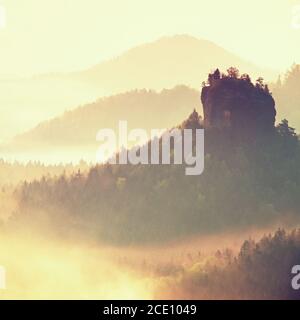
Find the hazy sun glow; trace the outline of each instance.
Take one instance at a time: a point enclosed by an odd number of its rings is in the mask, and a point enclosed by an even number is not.
[[[300,59],[299,31],[291,29],[292,17],[292,7],[298,0],[261,0],[246,1],[232,0],[224,1],[218,0],[208,1],[200,0],[174,1],[168,0],[164,1],[132,0],[127,1],[115,0],[111,1],[95,0],[46,0],[42,1],[36,0],[21,1],[17,0],[1,0],[7,11],[7,27],[0,31],[1,54],[0,59],[1,74],[26,74],[67,71],[86,68],[103,60],[118,55],[125,50],[138,44],[154,40],[162,36],[183,33],[187,33],[202,38],[208,39],[256,63],[278,69],[286,69],[296,58]]]
[[[95,247],[83,246],[79,244],[69,244],[52,240],[48,242],[44,239],[33,240],[28,238],[23,233],[22,237],[1,237],[1,242],[0,246],[1,254],[1,262],[5,267],[7,271],[6,290],[0,291],[0,298],[5,299],[11,298],[18,299],[127,299],[151,299],[152,295],[151,287],[148,280],[139,276],[131,270],[119,264],[105,248],[100,246]]]
[[[299,110],[300,48],[300,0],[163,0],[0,0],[0,299],[110,299],[205,298],[289,297],[290,292],[276,292],[277,280],[269,287],[277,272],[283,272],[281,264],[272,264],[278,252],[287,266],[298,254],[300,232],[279,230],[272,236],[262,236],[278,227],[288,230],[299,225],[299,142],[300,114]],[[190,179],[189,174],[201,174],[205,166],[203,178]],[[266,280],[266,287],[257,289],[252,286]],[[6,289],[1,288],[6,268]],[[196,138],[186,140],[186,133],[192,133]],[[254,237],[263,237],[258,243],[247,238]],[[133,145],[143,146],[143,150],[133,149]],[[206,135],[203,153],[203,131]],[[109,161],[117,152],[116,161]]]

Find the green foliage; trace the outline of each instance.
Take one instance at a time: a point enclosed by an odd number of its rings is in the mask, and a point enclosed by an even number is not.
[[[136,243],[162,241],[194,234],[204,234],[253,225],[263,225],[271,223],[287,213],[299,217],[300,199],[300,152],[297,138],[287,122],[283,121],[271,134],[261,136],[252,144],[237,143],[229,130],[206,130],[205,172],[200,176],[186,176],[182,165],[102,165],[91,168],[88,174],[65,176],[58,178],[47,178],[30,183],[26,183],[17,191],[16,196],[20,206],[20,211],[16,218],[26,221],[34,209],[47,211],[54,228],[58,224],[68,232],[74,228],[84,229],[87,234],[102,240],[115,243]],[[67,224],[60,216],[61,212],[68,217]],[[192,116],[193,127],[196,122]]]
[[[218,251],[213,262],[202,264],[199,269],[194,267],[200,264],[197,260],[193,267],[187,270],[182,270],[180,280],[176,282],[175,275],[171,276],[166,285],[160,289],[164,298],[191,299],[299,299],[299,292],[294,290],[291,286],[291,280],[293,276],[291,273],[292,267],[299,264],[300,256],[300,230],[295,230],[288,233],[283,229],[279,229],[274,235],[265,235],[261,240],[257,242],[251,239],[244,241],[237,256],[233,257],[229,250]],[[157,298],[161,298],[159,292]]]
[[[17,184],[21,181],[39,179],[43,176],[58,176],[64,173],[69,175],[79,170],[86,171],[90,168],[89,164],[82,160],[78,164],[74,165],[72,163],[68,164],[46,165],[40,162],[36,162],[20,163],[16,161],[12,163],[4,160],[0,158],[0,186],[11,185],[13,186]]]

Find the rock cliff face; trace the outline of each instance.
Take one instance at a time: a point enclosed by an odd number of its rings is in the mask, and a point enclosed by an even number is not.
[[[258,79],[256,84],[252,83],[250,77],[246,75],[239,76],[237,69],[230,68],[227,75],[221,75],[218,69],[213,73],[209,75],[208,80],[203,86],[201,96],[204,112],[204,124],[206,128],[213,127],[222,128],[227,127],[231,128],[238,133],[245,133],[250,134],[256,132],[271,131],[274,126],[276,117],[275,102],[269,91],[268,86],[263,84],[263,79]]]

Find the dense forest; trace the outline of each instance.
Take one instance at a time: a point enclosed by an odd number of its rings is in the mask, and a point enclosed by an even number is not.
[[[300,262],[300,229],[293,230],[300,222],[300,150],[299,139],[295,130],[286,119],[275,123],[277,99],[260,77],[255,83],[247,74],[240,75],[238,69],[230,68],[225,74],[216,69],[202,85],[201,99],[204,109],[204,118],[195,110],[182,122],[170,129],[205,129],[205,170],[200,176],[189,176],[185,174],[186,164],[156,165],[104,164],[90,165],[83,161],[76,165],[46,165],[36,162],[25,164],[0,161],[0,236],[3,244],[7,241],[12,244],[10,249],[1,256],[10,267],[12,252],[23,258],[24,273],[20,272],[21,285],[36,275],[32,270],[32,260],[36,259],[42,265],[46,261],[48,270],[55,266],[59,258],[62,277],[62,287],[73,283],[73,274],[83,281],[88,279],[87,290],[102,289],[101,285],[109,275],[108,269],[113,271],[110,277],[132,275],[125,281],[126,289],[133,279],[139,283],[145,292],[146,282],[151,282],[151,294],[154,298],[229,299],[299,299],[298,291],[291,290],[291,268]],[[134,97],[134,105],[138,108],[136,97],[146,97],[161,102],[162,96],[170,94],[173,98],[184,93],[194,96],[194,91],[185,87],[179,87],[175,90],[165,91],[159,94],[147,91],[124,95],[129,99]],[[66,115],[68,119],[73,114],[74,123],[79,123],[82,110],[78,109]],[[272,235],[264,230],[274,230],[275,226],[284,226]],[[66,272],[64,265],[73,271],[65,282]],[[53,249],[58,243],[63,249],[57,254]],[[242,242],[251,231],[257,235]],[[171,155],[173,160],[175,140],[171,144]],[[141,147],[150,148],[151,140]],[[34,259],[23,250],[28,248]],[[226,243],[234,238],[233,242],[227,247]],[[92,117],[88,117],[84,120],[89,123]],[[41,287],[45,286],[42,274]],[[34,283],[40,289],[40,283]]]
[[[102,98],[92,103],[83,105],[73,110],[67,111],[62,115],[53,119],[40,123],[37,127],[14,138],[11,147],[24,148],[30,145],[30,150],[38,147],[46,150],[50,146],[54,147],[61,146],[68,148],[72,146],[79,146],[81,151],[88,146],[92,145],[94,150],[97,145],[96,138],[96,134],[100,128],[109,128],[116,129],[118,124],[117,120],[127,120],[131,128],[143,128],[147,130],[154,128],[166,128],[172,126],[182,119],[187,116],[191,109],[199,104],[199,94],[197,90],[182,85],[169,89],[164,89],[159,92],[152,90],[143,89],[130,91]]]
[[[300,196],[299,198],[300,172],[299,166],[300,156],[299,142],[294,129],[290,127],[287,120],[283,120],[275,127],[268,126],[268,130],[253,133],[253,139],[246,139],[230,127],[224,126],[208,127],[205,131],[205,170],[201,176],[190,177],[184,174],[184,165],[111,165],[107,164],[94,166],[86,174],[79,172],[69,175],[64,174],[56,178],[46,176],[39,180],[25,183],[17,189],[14,195],[19,205],[19,210],[13,215],[12,224],[20,221],[25,225],[27,220],[44,221],[44,214],[48,217],[47,224],[52,225],[54,230],[66,233],[81,230],[94,239],[120,244],[159,242],[195,234],[206,234],[252,226],[265,226],[283,220],[288,223],[299,219]],[[225,83],[238,83],[248,95],[248,90],[262,91],[265,95],[272,96],[260,78],[256,84],[252,84],[250,78],[229,73],[223,76]],[[203,127],[202,118],[193,112],[191,116],[178,127],[182,129]],[[243,92],[229,90],[230,94],[240,96]]]
[[[300,0],[207,1],[203,0],[170,1],[38,0],[0,0],[0,300],[106,300],[109,306],[98,310],[103,317],[138,318],[140,308],[116,305],[113,301],[170,301],[163,305],[153,305],[152,314],[172,316],[179,314],[204,316],[194,300],[300,300],[300,48],[299,44],[300,18]],[[27,309],[11,308],[25,315]],[[240,316],[250,312],[245,308]]]
[[[0,187],[11,186],[15,186],[20,183],[26,180],[28,181],[37,180],[45,176],[59,176],[63,174],[69,175],[73,173],[77,173],[79,169],[83,172],[88,170],[91,166],[83,160],[76,164],[69,163],[68,164],[46,165],[40,162],[33,161],[31,162],[23,163],[16,161],[10,162],[0,159]]]
[[[164,276],[157,291],[157,298],[180,299],[300,299],[299,292],[293,289],[291,285],[291,280],[293,276],[291,273],[292,267],[299,264],[300,256],[300,229],[287,232],[283,229],[280,229],[273,234],[264,235],[258,242],[252,239],[245,240],[237,254],[230,249],[218,250],[214,256],[206,257],[196,257],[190,266],[176,269],[170,270],[167,276]]]

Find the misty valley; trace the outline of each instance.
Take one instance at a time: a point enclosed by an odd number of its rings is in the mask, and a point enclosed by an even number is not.
[[[286,119],[275,125],[276,112],[274,99],[263,80],[253,83],[248,75],[240,75],[238,69],[231,68],[224,74],[217,69],[209,75],[201,90],[202,116],[195,110],[180,123],[169,129],[178,132],[189,130],[194,134],[200,129],[205,131],[204,171],[201,175],[191,176],[185,174],[185,163],[175,165],[177,138],[168,141],[170,165],[158,158],[160,164],[143,164],[139,157],[137,163],[127,164],[105,162],[94,165],[82,161],[78,164],[43,165],[37,162],[28,164],[0,162],[1,188],[1,264],[6,267],[8,288],[0,293],[3,298],[16,297],[37,298],[66,297],[97,298],[224,299],[282,299],[298,298],[298,291],[292,288],[291,281],[298,281],[292,274],[292,267],[300,263],[299,196],[300,172],[299,168],[300,152],[298,137]],[[151,149],[151,140],[131,149],[140,154]],[[157,140],[160,148],[164,146],[163,137],[168,130]],[[193,139],[191,152],[195,152],[196,144]]]
[[[38,318],[55,311],[62,318],[77,316],[88,319],[93,312],[103,319],[178,317],[189,319],[202,317],[207,300],[300,300],[300,80],[299,5],[293,0],[212,1],[192,0],[179,1],[63,0],[2,0],[0,7],[0,311],[7,300],[76,300],[65,315],[55,310],[54,301],[39,313],[37,307],[33,307]],[[244,306],[240,313],[233,306],[230,315],[256,312],[254,306]],[[27,304],[19,308],[16,301],[8,309],[12,318],[15,311],[26,312]],[[215,302],[208,305],[211,317],[215,311],[227,312]],[[83,307],[81,300],[96,300]],[[267,310],[274,310],[281,305],[277,302]]]

